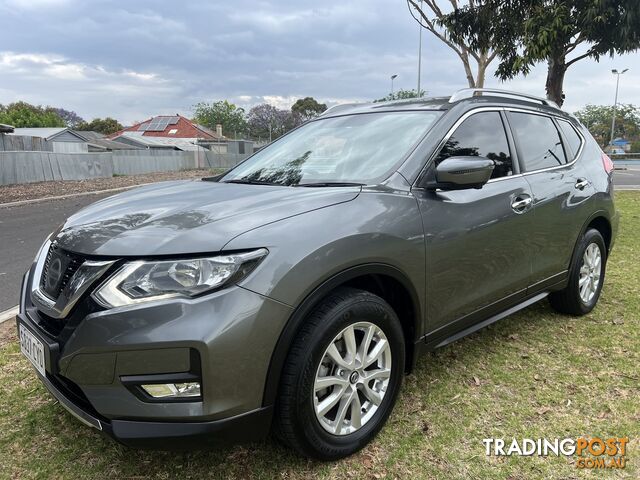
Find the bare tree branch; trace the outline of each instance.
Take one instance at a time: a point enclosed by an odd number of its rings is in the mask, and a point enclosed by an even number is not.
[[[565,64],[565,68],[567,68],[574,63],[584,58],[588,57],[592,55],[593,51],[590,49],[585,53],[581,55],[579,55],[571,60],[566,62]]]
[[[421,27],[429,31],[456,53],[460,59],[463,65],[469,86],[483,85],[487,67],[496,57],[497,53],[495,50],[483,51],[477,51],[470,48],[468,44],[452,41],[447,34],[446,28],[443,30],[437,27],[435,19],[430,19],[418,3],[419,0],[407,0],[407,5],[411,15]],[[444,19],[446,15],[439,6],[437,0],[423,0],[423,5],[439,20]],[[448,0],[455,11],[459,9],[460,5],[458,0]],[[477,72],[475,76],[472,70],[470,62],[470,56],[475,61],[477,68]],[[475,6],[475,0],[468,0],[471,7]],[[417,17],[414,11],[418,13],[419,17]]]

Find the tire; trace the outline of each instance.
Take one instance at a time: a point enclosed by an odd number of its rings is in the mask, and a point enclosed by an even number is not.
[[[323,300],[306,319],[292,345],[283,369],[274,422],[274,433],[276,438],[302,455],[322,460],[334,460],[353,454],[371,441],[384,425],[395,403],[404,374],[405,352],[404,336],[400,322],[394,310],[381,298],[368,292],[352,288],[339,288]],[[364,346],[369,335],[373,335],[368,350],[368,360],[381,352],[374,363],[369,366],[362,362]],[[316,413],[316,408],[325,411],[335,398],[341,399],[326,412]],[[331,384],[336,378],[341,382],[320,389],[328,380]],[[336,351],[342,362],[342,366],[334,361]],[[374,373],[377,379],[365,380]],[[347,351],[347,342],[353,346]],[[341,368],[348,364],[353,368]]]
[[[577,245],[570,269],[568,286],[563,290],[551,293],[548,297],[553,308],[559,312],[577,316],[584,315],[592,311],[598,301],[605,278],[607,251],[603,237],[597,229],[588,229]],[[594,252],[596,248],[600,261],[596,266],[589,264],[587,251]],[[597,275],[597,283],[594,290],[592,281]],[[581,282],[587,283],[588,287],[581,287]]]

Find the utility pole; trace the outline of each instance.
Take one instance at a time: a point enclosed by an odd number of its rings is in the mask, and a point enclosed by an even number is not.
[[[419,25],[419,40],[418,57],[418,61],[417,84],[417,96],[420,97],[421,95],[421,68],[422,36],[422,32],[423,28],[420,22]],[[420,0],[420,8],[422,11],[422,6],[423,0]]]
[[[394,88],[394,79],[397,78],[398,75],[396,74],[392,74],[390,78],[391,78],[391,95],[393,98]]]
[[[617,107],[618,91],[620,76],[629,70],[625,69],[619,73],[616,69],[612,69],[612,73],[617,76],[616,84],[615,97],[613,111],[612,123],[610,141],[610,146],[613,146],[614,135],[615,129],[616,113]]]

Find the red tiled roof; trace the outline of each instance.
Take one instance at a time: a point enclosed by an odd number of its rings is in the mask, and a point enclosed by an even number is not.
[[[143,131],[142,136],[155,137],[184,138],[199,138],[211,140],[215,140],[219,139],[215,132],[200,127],[183,116],[177,115],[171,115],[170,117],[178,117],[177,123],[168,125],[163,131]],[[116,138],[124,132],[128,132],[139,131],[141,125],[146,124],[159,117],[153,117],[108,136],[111,139]],[[168,133],[173,130],[178,130],[173,133]],[[170,116],[159,116],[162,117],[168,117]]]

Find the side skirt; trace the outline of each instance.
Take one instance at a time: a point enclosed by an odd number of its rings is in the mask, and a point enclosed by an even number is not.
[[[483,328],[504,318],[541,300],[548,296],[549,292],[545,291],[546,292],[539,293],[516,305],[486,319],[480,322],[474,324],[445,338],[430,339],[425,337],[425,344],[424,351],[431,351],[454,342],[470,334]]]

